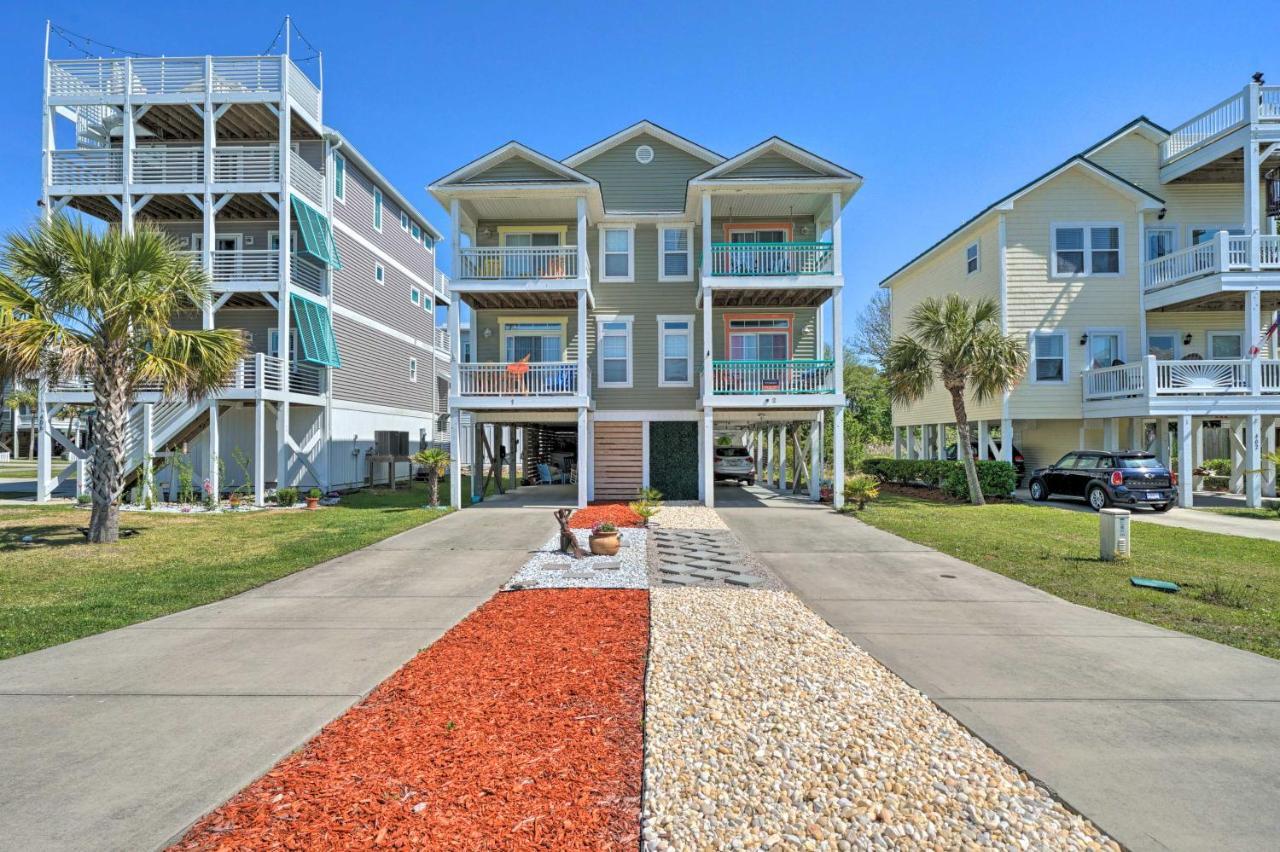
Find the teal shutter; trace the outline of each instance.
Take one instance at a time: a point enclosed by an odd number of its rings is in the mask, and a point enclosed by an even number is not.
[[[342,366],[328,308],[324,305],[297,294],[289,294],[294,324],[297,331],[301,351],[301,360],[318,365],[336,368]]]
[[[329,267],[336,270],[342,268],[336,242],[333,237],[332,228],[328,218],[315,208],[291,194],[292,208],[302,242],[301,249]]]

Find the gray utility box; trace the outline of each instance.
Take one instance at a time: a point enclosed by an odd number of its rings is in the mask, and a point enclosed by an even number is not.
[[[374,455],[386,456],[408,457],[409,437],[407,431],[375,431],[374,435],[375,443]]]
[[[1128,510],[1111,508],[1106,508],[1099,511],[1100,523],[1100,558],[1105,561],[1127,560],[1130,556],[1130,534],[1131,514]]]

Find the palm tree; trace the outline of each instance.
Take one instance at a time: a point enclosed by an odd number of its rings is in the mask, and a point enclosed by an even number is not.
[[[30,429],[28,453],[28,458],[34,458],[37,422],[36,411],[38,404],[38,393],[30,388],[15,388],[4,400],[4,405],[11,410],[11,421],[14,444],[14,458],[18,456],[18,412],[20,408],[26,408],[33,414],[29,425]]]
[[[426,472],[430,494],[431,506],[436,509],[439,505],[439,481],[450,462],[449,452],[440,448],[428,448],[419,451],[413,458]]]
[[[1020,338],[1002,333],[999,326],[1000,307],[995,300],[984,298],[972,303],[953,292],[944,298],[929,298],[918,304],[909,316],[910,333],[894,337],[887,350],[885,368],[891,397],[898,403],[909,404],[920,401],[938,379],[950,395],[958,433],[958,453],[963,462],[971,500],[974,505],[983,505],[984,501],[977,475],[964,399],[967,389],[979,403],[1001,395],[1015,385],[1025,374],[1028,362],[1027,348]],[[1002,440],[1009,441],[1011,436],[1002,436]]]
[[[205,306],[209,297],[206,276],[181,253],[175,239],[152,227],[140,226],[130,235],[114,228],[98,234],[81,222],[58,216],[23,233],[9,233],[0,249],[0,311],[10,311],[14,319],[0,326],[0,352],[21,375],[43,374],[52,382],[65,375],[86,377],[92,380],[96,429],[92,463],[90,542],[112,542],[118,538],[118,499],[123,489],[126,433],[131,399],[140,384],[158,384],[167,395],[199,400],[223,385],[245,350],[241,336],[234,330],[180,330],[170,327],[175,314]]]

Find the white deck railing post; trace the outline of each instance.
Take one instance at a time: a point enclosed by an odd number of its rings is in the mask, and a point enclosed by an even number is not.
[[[1156,396],[1158,389],[1158,371],[1157,360],[1154,355],[1148,355],[1144,358],[1146,367],[1144,378],[1144,385],[1145,395],[1150,398]]]
[[[1230,246],[1229,233],[1225,230],[1220,230],[1214,235],[1217,270],[1220,273],[1225,273],[1229,271],[1230,267]]]

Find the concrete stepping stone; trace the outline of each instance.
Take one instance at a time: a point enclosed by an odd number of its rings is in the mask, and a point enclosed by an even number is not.
[[[737,577],[738,575],[714,569],[699,569],[690,573],[689,576],[712,580],[724,580],[730,577]]]
[[[675,564],[671,565],[664,565],[659,567],[659,572],[663,574],[672,575],[686,575],[696,570],[694,567],[684,564]]]
[[[669,585],[687,587],[692,587],[702,585],[701,581],[685,574],[680,576],[666,576],[662,578],[662,584]]]
[[[758,576],[742,574],[726,577],[723,580],[726,584],[743,587],[753,587],[765,582],[764,578]]]
[[[621,559],[605,559],[595,563],[592,567],[597,570],[621,570]]]

